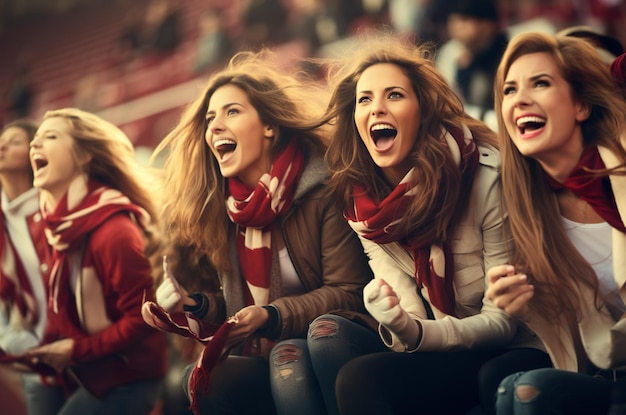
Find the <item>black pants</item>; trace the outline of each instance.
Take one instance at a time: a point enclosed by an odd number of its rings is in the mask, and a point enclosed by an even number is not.
[[[518,371],[550,366],[550,360],[546,354],[535,349],[514,349],[506,351],[476,351],[403,353],[387,352],[366,355],[355,359],[346,364],[339,373],[336,386],[338,404],[342,415],[427,414],[464,414],[476,405],[483,405],[485,413],[493,413],[496,391],[500,381],[507,375]]]

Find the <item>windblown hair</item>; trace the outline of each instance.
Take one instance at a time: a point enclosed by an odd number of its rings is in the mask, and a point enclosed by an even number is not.
[[[365,191],[381,199],[388,195],[396,184],[387,182],[380,169],[374,162],[359,135],[354,119],[356,100],[356,85],[362,73],[373,64],[386,63],[397,65],[409,79],[418,101],[419,113],[414,116],[420,121],[415,145],[410,155],[418,176],[417,191],[397,230],[424,240],[446,240],[448,231],[464,206],[460,203],[461,187],[460,172],[449,151],[441,142],[442,129],[461,128],[462,124],[468,125],[477,143],[489,143],[497,148],[496,135],[484,124],[466,114],[460,99],[451,89],[435,67],[432,58],[432,48],[426,44],[416,46],[408,41],[386,33],[376,32],[362,38],[351,53],[342,53],[342,57],[325,63],[329,66],[329,82],[333,92],[325,117],[334,127],[327,155],[327,161],[333,173],[331,184],[345,208],[352,209],[353,200],[351,189],[355,182],[365,187]]]
[[[117,127],[111,123],[92,113],[73,108],[64,108],[48,111],[44,115],[43,120],[56,117],[66,119],[71,129],[69,133],[74,140],[72,157],[78,162],[86,155],[92,157],[85,167],[89,177],[118,190],[126,196],[133,202],[147,211],[153,224],[158,223],[158,212],[149,185],[153,184],[153,176],[136,161],[134,154],[134,148],[128,137]],[[147,254],[155,249],[157,242],[153,227],[151,226],[144,230]]]
[[[210,263],[219,271],[230,269],[228,250],[228,227],[230,222],[227,214],[225,202],[225,179],[221,174],[218,163],[205,141],[207,127],[206,114],[210,99],[217,89],[226,85],[234,85],[243,90],[258,113],[261,121],[273,127],[275,134],[271,152],[273,156],[290,141],[295,139],[306,155],[315,152],[322,155],[326,147],[321,128],[315,129],[310,120],[319,116],[323,110],[324,96],[319,85],[297,74],[287,74],[278,70],[275,54],[270,50],[263,50],[257,53],[242,52],[235,55],[224,69],[213,75],[201,94],[183,113],[180,121],[156,148],[153,158],[167,149],[169,153],[164,164],[164,191],[167,197],[162,207],[162,216],[166,233],[170,239],[170,244],[188,248],[200,256],[206,255]]]
[[[24,118],[20,118],[10,122],[3,127],[1,133],[5,131],[10,128],[19,128],[25,132],[30,143],[33,140],[38,127],[36,123],[30,119]],[[32,169],[29,168],[31,180],[34,176]]]
[[[560,315],[568,316],[570,326],[574,327],[580,318],[579,299],[579,289],[584,286],[591,287],[598,294],[598,282],[594,271],[569,240],[564,229],[555,193],[548,183],[547,175],[535,159],[523,156],[517,149],[505,127],[502,112],[505,82],[510,67],[521,56],[533,53],[546,53],[553,59],[561,74],[569,85],[573,100],[589,107],[590,115],[582,124],[583,144],[606,146],[621,159],[626,161],[626,153],[623,143],[626,126],[626,103],[617,91],[606,66],[592,46],[585,41],[577,38],[554,36],[536,33],[525,33],[512,39],[502,58],[495,81],[495,107],[499,122],[499,135],[503,161],[503,191],[508,210],[516,252],[511,256],[517,269],[533,278],[536,293],[529,306],[552,322],[558,322]],[[594,173],[602,176],[626,173],[623,164],[610,171],[606,170]]]

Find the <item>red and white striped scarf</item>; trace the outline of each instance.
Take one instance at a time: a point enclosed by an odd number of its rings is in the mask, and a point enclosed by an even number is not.
[[[71,183],[66,193],[53,212],[50,212],[44,199],[42,198],[42,213],[46,226],[45,232],[48,242],[53,247],[52,264],[49,282],[48,309],[58,315],[60,308],[67,309],[70,275],[66,261],[68,252],[78,248],[82,244],[89,232],[95,229],[113,215],[121,212],[125,212],[134,216],[141,227],[146,227],[150,219],[148,213],[142,208],[131,202],[129,198],[117,190],[95,181],[86,181],[84,177],[79,177]]]
[[[423,284],[428,291],[430,302],[439,310],[448,315],[455,316],[455,298],[453,286],[454,266],[448,244],[444,241],[429,241],[425,243],[417,240],[417,236],[402,237],[396,228],[411,201],[416,195],[417,188],[413,185],[418,180],[412,168],[390,194],[381,201],[375,200],[361,185],[355,184],[352,190],[354,204],[352,212],[346,209],[344,214],[353,230],[365,238],[380,244],[398,242],[413,253],[415,265],[415,277],[419,288]],[[474,173],[478,164],[478,151],[469,129],[465,125],[462,131],[443,132],[442,144],[448,147],[462,173],[463,189],[471,188]]]
[[[1,260],[0,269],[0,300],[11,308],[15,307],[19,313],[20,320],[19,324],[25,328],[31,328],[37,323],[38,317],[37,303],[34,294],[34,292],[25,269],[9,236],[4,216],[0,208],[0,256]]]
[[[304,159],[303,155],[292,142],[274,158],[270,173],[265,173],[260,179],[256,187],[252,189],[236,177],[228,179],[227,210],[231,221],[239,225],[237,238],[238,254],[241,271],[245,279],[249,293],[248,304],[264,305],[268,303],[270,282],[272,255],[272,249],[271,226],[279,216],[288,210],[291,205],[303,169]]]

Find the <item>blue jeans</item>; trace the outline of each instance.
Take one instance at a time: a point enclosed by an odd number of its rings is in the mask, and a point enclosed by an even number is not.
[[[299,414],[308,415],[325,414],[334,415],[339,413],[335,393],[335,380],[339,371],[344,364],[356,357],[371,353],[380,352],[388,350],[379,337],[378,333],[369,328],[337,315],[327,314],[317,318],[310,324],[307,340],[301,339],[285,340],[274,346],[270,358],[270,371],[274,400],[278,414]]]
[[[539,369],[526,372],[521,372],[508,376],[502,381],[498,390],[496,406],[498,415],[550,415],[565,414],[569,415],[598,414],[605,414],[609,409],[614,382],[605,378],[553,369]],[[524,392],[519,388],[528,386],[535,389],[526,397],[520,395]]]
[[[24,377],[24,388],[27,406],[29,415],[105,415],[109,414],[132,415],[149,415],[160,395],[162,386],[162,381],[158,380],[138,382],[119,386],[114,388],[105,395],[101,401],[82,388],[77,389],[73,394],[66,399],[62,387],[49,387],[34,379]]]

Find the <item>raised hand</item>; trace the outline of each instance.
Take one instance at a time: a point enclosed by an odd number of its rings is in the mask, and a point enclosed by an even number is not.
[[[512,265],[500,265],[492,268],[488,270],[487,275],[489,282],[489,286],[486,292],[486,297],[494,303],[498,307],[505,311],[508,315],[522,319],[528,310],[528,303],[534,295],[534,287],[530,282],[526,274],[517,273]]]
[[[175,277],[169,270],[167,264],[167,259],[164,255],[163,260],[163,268],[164,276],[163,281],[157,289],[156,292],[156,303],[168,312],[182,312],[184,300],[187,298],[187,293],[185,289],[179,285]]]
[[[392,333],[410,350],[416,347],[421,336],[421,329],[417,322],[409,316],[407,312],[401,307],[399,298],[391,286],[386,283],[383,279],[377,278],[369,282],[364,289],[364,300],[365,306],[369,313],[382,325],[390,332]]]

